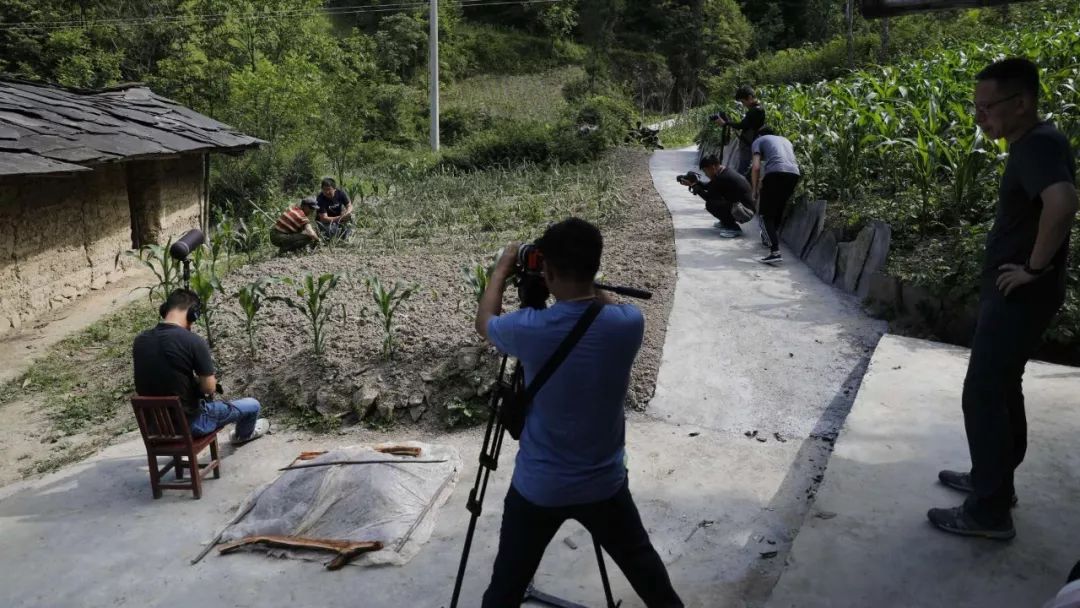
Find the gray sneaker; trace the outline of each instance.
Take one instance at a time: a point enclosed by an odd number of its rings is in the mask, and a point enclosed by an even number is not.
[[[742,236],[742,231],[726,228],[721,228],[719,231],[719,236],[722,238],[736,238]]]
[[[988,526],[976,521],[962,506],[951,508],[934,508],[929,510],[928,518],[933,525],[944,531],[959,535],[986,538],[997,540],[1011,540],[1016,534],[1011,517],[999,525],[995,526]]]

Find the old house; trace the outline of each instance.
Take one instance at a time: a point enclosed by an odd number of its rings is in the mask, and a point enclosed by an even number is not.
[[[49,309],[59,307],[89,290],[101,288],[128,272],[116,263],[117,252],[177,237],[189,228],[206,227],[208,220],[209,153],[237,153],[265,143],[138,86],[91,92],[0,79],[0,331],[18,327]]]

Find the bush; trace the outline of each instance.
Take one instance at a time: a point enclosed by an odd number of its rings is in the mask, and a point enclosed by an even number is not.
[[[440,114],[440,138],[443,145],[454,146],[469,137],[492,128],[495,122],[494,118],[488,111],[456,107],[452,107],[447,109]]]
[[[447,152],[444,156],[444,163],[457,168],[474,170],[502,166],[509,166],[529,162],[540,164],[548,163],[552,155],[552,133],[548,126],[540,123],[507,121],[501,124],[498,128],[482,132],[469,137],[456,148]]]
[[[628,133],[634,122],[635,112],[632,106],[624,99],[598,95],[584,100],[581,104],[573,108],[574,116],[574,124],[579,128],[586,126],[594,126],[598,128],[592,136],[600,145],[598,153],[624,142]]]
[[[511,30],[492,27],[477,28],[463,27],[461,34],[463,38],[462,51],[469,59],[469,66],[464,76],[484,73],[491,74],[525,74],[541,72],[562,66],[580,64],[584,61],[586,54],[584,47],[573,42],[546,37],[534,36]]]

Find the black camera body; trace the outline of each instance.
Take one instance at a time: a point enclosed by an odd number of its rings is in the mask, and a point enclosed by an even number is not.
[[[727,114],[723,110],[713,114],[708,117],[709,122],[714,122],[717,120],[722,119],[726,122],[731,122]]]
[[[515,280],[518,290],[519,299],[522,306],[537,309],[545,309],[550,292],[543,275],[543,255],[534,243],[526,243],[519,246],[515,268]]]
[[[683,185],[693,185],[699,183],[701,180],[701,176],[697,173],[693,171],[690,171],[685,174],[676,176],[677,182]]]

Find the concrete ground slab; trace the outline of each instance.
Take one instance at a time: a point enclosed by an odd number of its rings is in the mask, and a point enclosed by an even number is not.
[[[458,447],[466,464],[453,496],[440,512],[432,538],[413,561],[404,567],[350,568],[335,573],[309,562],[273,559],[254,552],[222,556],[212,553],[196,566],[187,564],[223,524],[227,523],[246,494],[272,478],[302,450],[325,449],[335,444],[283,434],[271,435],[225,456],[222,480],[207,480],[202,501],[178,491],[168,491],[160,501],[151,499],[145,457],[139,439],[113,446],[92,459],[38,480],[14,484],[0,490],[0,604],[8,608],[88,606],[180,607],[187,606],[283,607],[340,605],[433,607],[448,606],[468,519],[464,505],[473,481],[481,436],[476,431],[451,435],[446,442]],[[797,441],[769,447],[752,440],[720,437],[706,430],[669,425],[635,415],[628,424],[628,447],[631,488],[654,542],[688,606],[736,605],[746,588],[745,573],[754,568],[771,541],[789,542],[789,530],[771,530],[760,521],[785,478],[762,472],[786,470],[801,447]],[[581,526],[568,522],[549,547],[535,581],[542,590],[592,606],[602,605],[603,598],[590,541]],[[491,484],[471,556],[461,606],[476,607],[490,574],[515,445],[509,440]],[[608,563],[616,593],[626,607],[643,606],[609,558]]]
[[[655,153],[650,163],[655,185],[671,211],[676,239],[678,278],[656,393],[649,407],[650,414],[660,419],[698,424],[711,429],[742,433],[754,429],[805,438],[819,426],[838,428],[847,407],[828,409],[837,395],[853,397],[863,366],[886,324],[866,317],[855,298],[821,282],[810,268],[784,247],[785,264],[774,268],[755,261],[767,252],[760,244],[756,219],[743,226],[745,237],[727,240],[719,238],[712,216],[704,210],[704,201],[676,182],[676,175],[696,168],[696,152],[692,149]]]
[[[626,429],[631,489],[653,541],[688,607],[761,606],[770,593],[828,459],[833,436],[852,403],[867,362],[885,324],[866,318],[853,298],[824,285],[797,259],[778,269],[759,265],[756,229],[746,238],[727,242],[717,237],[701,201],[674,182],[674,174],[694,168],[694,151],[657,152],[651,164],[655,185],[670,209],[674,223],[679,274],[655,396],[646,415],[631,415]],[[91,460],[40,479],[0,488],[0,606],[257,606],[261,608],[339,605],[433,607],[448,605],[469,516],[464,507],[472,485],[481,438],[475,431],[418,439],[457,446],[466,467],[424,550],[407,566],[326,572],[316,563],[273,560],[258,554],[210,556],[193,568],[187,564],[250,491],[269,480],[301,451],[355,443],[347,437],[313,440],[287,434],[271,435],[226,457],[222,479],[208,482],[201,502],[175,492],[156,502],[150,498],[145,459],[138,439],[110,448]],[[604,603],[591,545],[579,525],[567,524],[548,549],[535,579],[540,589],[593,607]],[[461,606],[476,607],[490,575],[515,444],[508,441],[479,523]],[[616,594],[628,608],[642,606],[616,567],[610,567]],[[379,436],[379,440],[414,438]]]
[[[1080,429],[1080,369],[1034,362],[1028,365],[1024,384],[1029,425],[1029,450],[1016,478],[1020,503],[1013,513],[1018,535],[1011,543],[950,536],[931,527],[925,515],[928,508],[955,506],[963,496],[938,484],[937,473],[942,468],[965,470],[970,466],[960,404],[961,390],[968,357],[967,349],[889,335],[880,342],[855,403],[838,440],[812,512],[794,544],[789,563],[768,605],[774,608],[952,607],[957,608],[1038,607],[1055,594],[1080,556],[1080,453],[1076,448]]]

